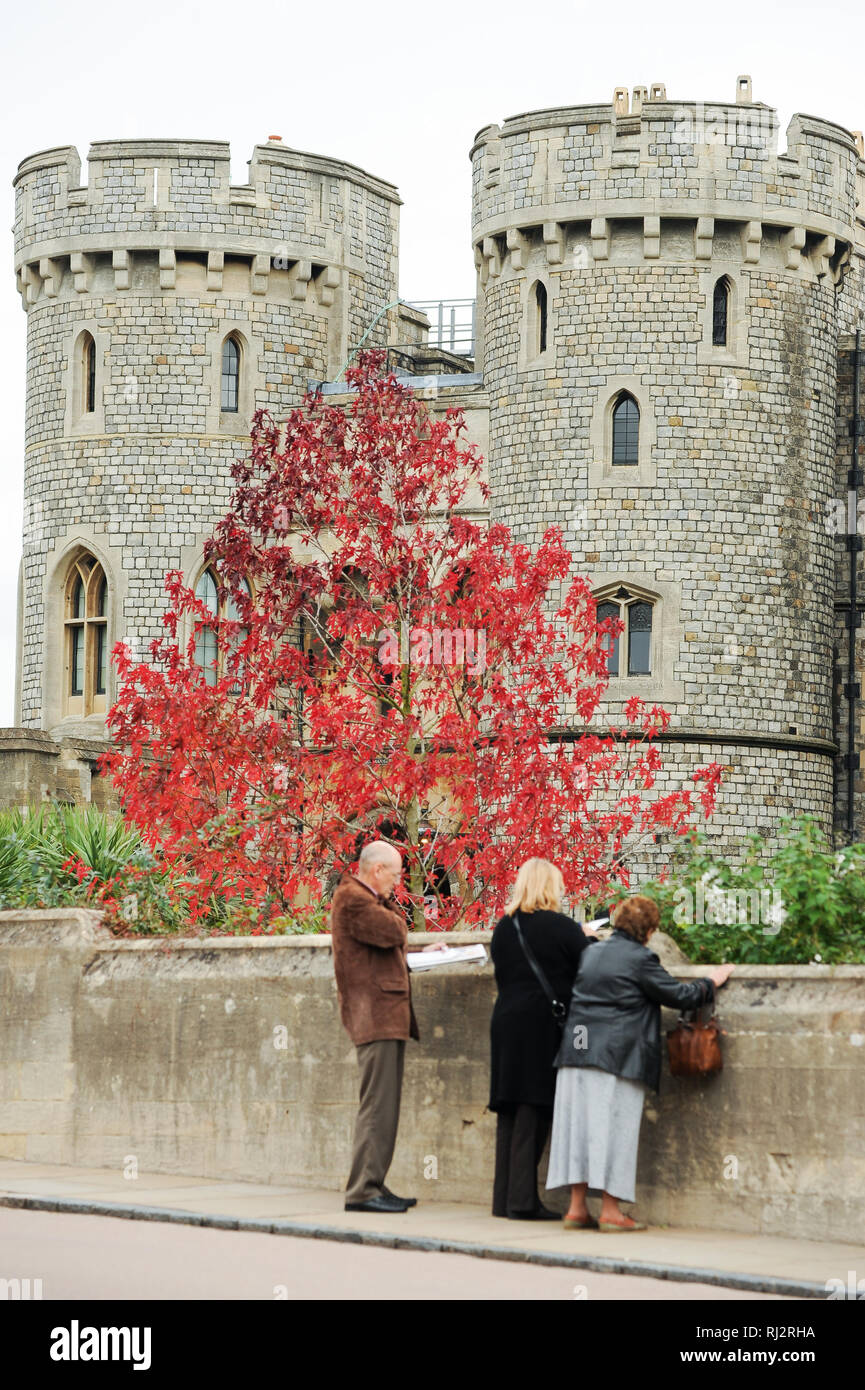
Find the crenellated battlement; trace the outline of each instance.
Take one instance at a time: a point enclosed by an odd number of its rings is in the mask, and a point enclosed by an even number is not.
[[[26,307],[63,290],[86,291],[95,265],[110,256],[117,290],[128,286],[131,260],[136,254],[158,252],[161,288],[172,289],[178,253],[207,254],[208,288],[219,290],[225,256],[244,257],[249,261],[250,294],[265,294],[272,268],[293,272],[295,298],[315,279],[325,304],[345,271],[368,274],[371,266],[380,266],[383,280],[394,279],[400,199],[394,186],[348,163],[287,148],[276,137],[253,149],[247,185],[230,184],[230,148],[227,142],[148,140],[95,142],[89,150],[87,180],[83,185],[79,151],[69,146],[39,152],[22,161],[16,174],[15,267]]]
[[[668,99],[664,84],[615,90],[612,103],[525,113],[479,131],[473,147],[473,239],[482,278],[497,274],[507,254],[517,271],[524,245],[542,235],[551,267],[562,264],[567,236],[581,223],[591,260],[609,260],[617,227],[643,220],[645,259],[656,259],[661,252],[662,223],[689,223],[695,260],[709,259],[717,224],[738,223],[745,263],[759,258],[761,240],[782,241],[782,264],[823,274],[829,265],[835,273],[857,244],[865,251],[862,218],[865,201],[865,165],[862,136],[824,119],[796,113],[786,128],[787,150],[778,151],[778,117],[774,108],[752,101],[750,78],[740,76],[734,103],[676,102]]]

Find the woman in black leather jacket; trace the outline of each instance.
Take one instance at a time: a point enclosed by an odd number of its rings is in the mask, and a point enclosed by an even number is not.
[[[574,1229],[596,1225],[585,1204],[588,1187],[603,1192],[599,1229],[609,1231],[646,1230],[645,1225],[622,1213],[619,1201],[634,1201],[637,1149],[645,1089],[659,1090],[661,1063],[661,1005],[688,1011],[710,1002],[733,969],[732,965],[711,968],[703,978],[680,983],[666,971],[646,944],[659,922],[659,907],[645,895],[634,895],[620,902],[611,915],[612,935],[583,954],[573,992],[566,1026],[555,1064],[558,1069],[547,1189],[571,1185],[571,1203],[564,1224]]]

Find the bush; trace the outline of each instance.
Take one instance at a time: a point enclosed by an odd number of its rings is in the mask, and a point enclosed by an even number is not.
[[[276,904],[253,904],[238,898],[206,897],[204,908],[192,911],[191,900],[200,896],[201,886],[176,867],[169,868],[144,844],[138,830],[92,806],[72,807],[51,805],[23,813],[18,810],[0,811],[0,910],[81,906],[99,910],[106,926],[119,935],[175,934],[180,932],[244,934],[315,932],[326,930],[326,908],[321,904],[289,915],[276,915]]]
[[[795,822],[786,817],[781,820],[779,838],[768,857],[762,835],[749,836],[747,851],[740,866],[714,857],[706,847],[706,832],[692,831],[674,850],[669,875],[626,890],[619,885],[614,895],[587,906],[586,917],[603,915],[613,903],[637,890],[656,901],[661,912],[661,929],[671,936],[690,959],[697,963],[799,964],[865,962],[865,844],[857,843],[834,852],[814,817],[806,816]]]

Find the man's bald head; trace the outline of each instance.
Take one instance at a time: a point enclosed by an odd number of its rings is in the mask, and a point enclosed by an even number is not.
[[[360,853],[357,877],[381,897],[388,897],[400,878],[402,871],[402,858],[396,848],[385,841],[379,840],[365,845]]]

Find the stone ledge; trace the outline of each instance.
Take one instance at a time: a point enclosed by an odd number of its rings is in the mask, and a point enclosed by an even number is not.
[[[42,752],[58,756],[60,749],[58,744],[46,731],[33,729],[25,727],[6,727],[0,729],[0,752],[11,751]]]

